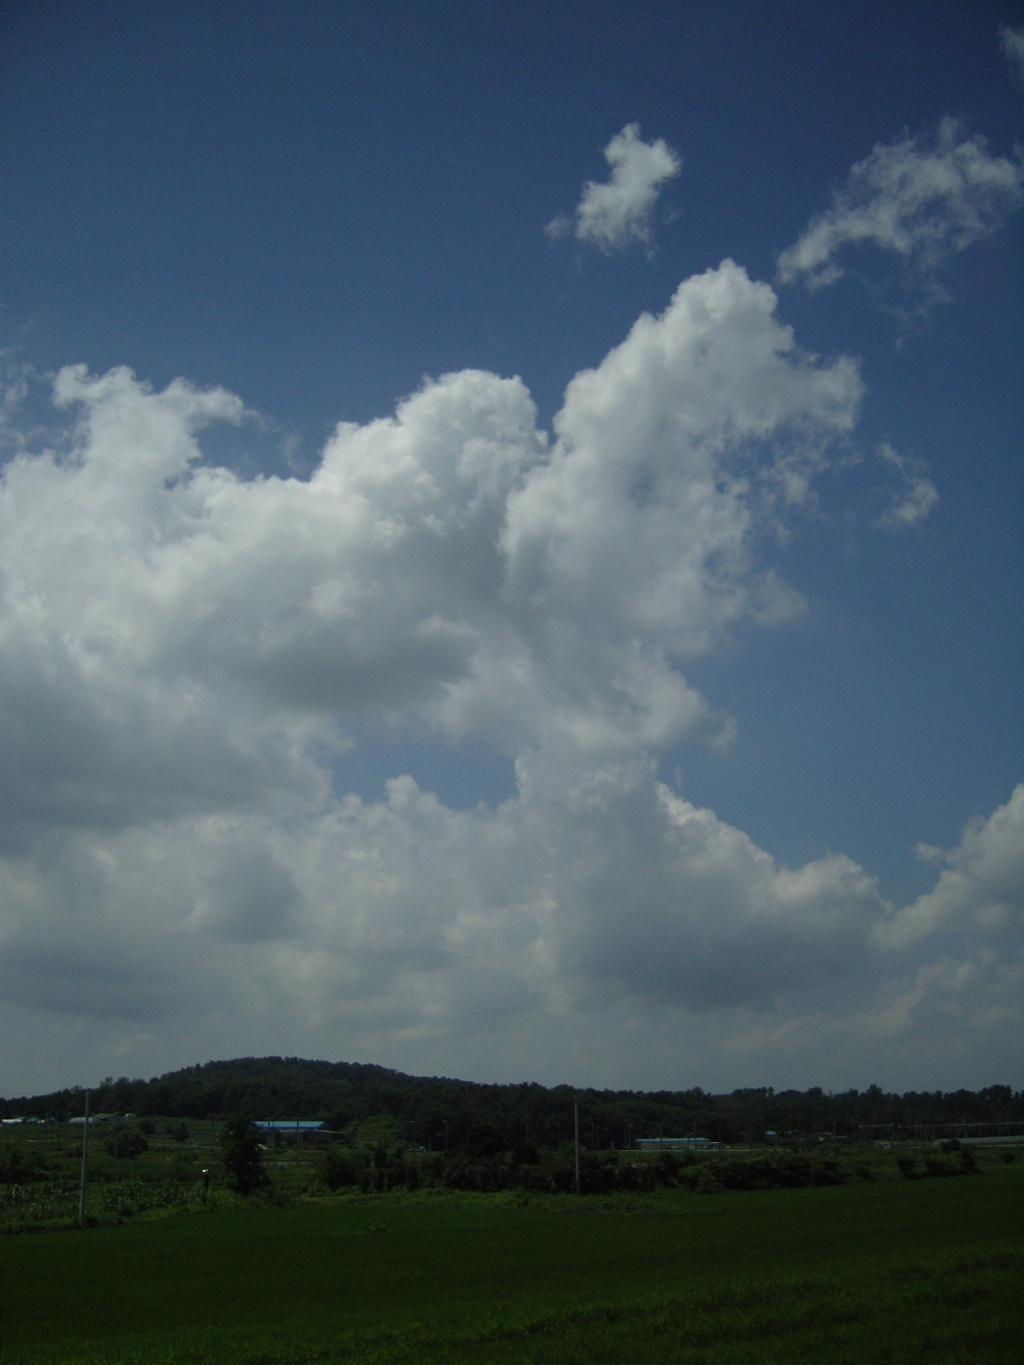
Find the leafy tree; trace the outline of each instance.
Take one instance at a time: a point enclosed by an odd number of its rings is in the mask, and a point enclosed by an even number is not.
[[[512,1151],[511,1158],[513,1166],[537,1166],[541,1160],[537,1147],[531,1142],[524,1139],[517,1143]]]
[[[134,1159],[149,1148],[148,1140],[141,1130],[134,1127],[125,1127],[109,1136],[105,1144],[106,1150],[109,1155],[124,1159]]]
[[[465,1142],[465,1154],[471,1158],[486,1158],[501,1154],[505,1149],[505,1142],[501,1133],[491,1124],[482,1122],[473,1125],[470,1129]]]
[[[601,1131],[601,1147],[627,1148],[644,1136],[696,1134],[729,1143],[761,1141],[768,1129],[781,1135],[827,1133],[841,1139],[856,1138],[861,1124],[903,1128],[1024,1122],[1024,1092],[1002,1083],[979,1091],[887,1093],[879,1086],[830,1094],[817,1088],[804,1092],[757,1087],[713,1095],[696,1087],[677,1091],[579,1091],[561,1085],[550,1089],[535,1084],[487,1085],[436,1077],[418,1078],[369,1064],[304,1060],[296,1057],[238,1058],[189,1067],[149,1080],[108,1079],[108,1089],[93,1093],[92,1107],[173,1121],[207,1119],[236,1111],[282,1119],[331,1117],[331,1127],[358,1135],[363,1125],[384,1123],[417,1146],[439,1146],[443,1129],[451,1152],[462,1150],[473,1125],[487,1124],[502,1134],[509,1148],[528,1134],[542,1152],[559,1146],[572,1131],[573,1102],[579,1099],[581,1132]],[[84,1091],[73,1088],[42,1095],[0,1098],[0,1117],[82,1115]]]
[[[258,1134],[247,1114],[233,1113],[226,1118],[221,1129],[220,1139],[223,1162],[234,1189],[244,1197],[265,1186],[269,1181],[263,1166],[263,1153]]]
[[[361,1173],[359,1164],[351,1153],[333,1145],[326,1148],[317,1164],[318,1176],[331,1191],[357,1184]]]

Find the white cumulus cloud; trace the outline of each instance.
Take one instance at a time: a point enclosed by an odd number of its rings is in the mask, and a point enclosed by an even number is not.
[[[928,861],[943,860],[947,865],[934,888],[898,913],[878,931],[884,941],[904,945],[940,931],[961,931],[968,929],[987,938],[1012,937],[1018,949],[1024,947],[1024,785],[1017,786],[1007,802],[986,819],[978,818],[969,823],[957,848],[945,853],[926,845],[918,853]]]
[[[942,937],[943,961],[976,962],[958,998],[1004,1002],[1022,873],[1012,854],[1018,800],[969,832],[928,898],[902,910],[887,903],[870,873],[839,852],[787,869],[742,832],[658,782],[658,756],[701,725],[731,726],[686,679],[686,661],[720,647],[738,622],[768,628],[801,608],[770,553],[854,428],[863,388],[855,362],[806,354],[777,315],[775,293],[729,260],[682,283],[660,316],[642,315],[619,346],[571,381],[549,435],[522,381],[470,370],[428,381],[385,419],[336,427],[310,477],[240,476],[205,456],[207,425],[249,420],[240,399],[179,381],[156,393],[123,368],[95,378],[79,365],[60,371],[52,393],[66,422],[42,443],[10,434],[0,482],[0,1003],[5,1035],[80,1037],[82,1055],[180,1061],[167,1039],[198,1054],[290,1048],[440,1069],[475,1068],[557,1078],[571,1062],[627,1080],[637,1027],[669,1058],[698,1045],[732,1056],[754,1032],[812,1054],[822,991],[842,1002],[849,1049],[890,1010],[894,1038],[925,1016],[930,981],[950,1000],[950,969],[927,976],[929,942]],[[331,764],[374,726],[410,730],[442,744],[472,738],[515,761],[516,791],[495,809],[454,810],[399,771],[377,801],[336,789]],[[948,928],[973,924],[976,937],[955,957]]]
[[[585,182],[579,204],[571,217],[558,217],[548,224],[546,231],[553,238],[573,235],[577,240],[593,244],[606,253],[619,252],[635,244],[650,247],[654,213],[659,195],[665,183],[679,174],[683,163],[676,152],[661,138],[646,143],[641,139],[639,123],[631,123],[610,140],[603,152],[611,172],[607,183]]]

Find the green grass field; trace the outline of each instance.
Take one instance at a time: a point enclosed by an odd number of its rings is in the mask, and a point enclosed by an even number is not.
[[[2,1359],[6,1362],[169,1362],[431,1361],[1014,1361],[1024,1339],[1024,1163],[1016,1162],[969,1177],[701,1196],[677,1191],[636,1199],[521,1198],[430,1193],[342,1198],[296,1205],[136,1218],[120,1226],[4,1237],[2,1247]]]

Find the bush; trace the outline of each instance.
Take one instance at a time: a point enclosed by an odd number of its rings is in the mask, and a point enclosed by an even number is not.
[[[506,1149],[503,1135],[490,1124],[480,1123],[470,1127],[464,1147],[465,1155],[471,1159],[494,1157],[502,1153]]]
[[[695,1193],[703,1194],[714,1193],[721,1189],[722,1185],[714,1168],[709,1162],[701,1165],[697,1170],[692,1180],[691,1187]]]
[[[702,1192],[717,1188],[733,1190],[759,1190],[847,1184],[849,1174],[834,1157],[806,1156],[798,1153],[779,1153],[774,1155],[739,1158],[716,1157],[702,1160],[696,1171],[691,1169],[684,1179],[689,1188]]]
[[[19,1184],[40,1179],[47,1173],[48,1169],[46,1162],[34,1152],[25,1150],[18,1144],[10,1144],[0,1142],[0,1184]]]
[[[958,1167],[938,1156],[927,1155],[924,1159],[925,1170],[927,1175],[933,1177],[943,1177],[954,1176],[959,1173]]]
[[[325,1186],[333,1191],[349,1186],[357,1185],[362,1170],[350,1152],[333,1145],[326,1148],[317,1163],[317,1175]]]
[[[511,1153],[511,1162],[514,1167],[525,1166],[535,1166],[539,1164],[540,1158],[538,1150],[534,1144],[527,1140],[522,1140],[516,1144]]]
[[[106,1140],[105,1149],[109,1155],[122,1159],[134,1159],[149,1149],[149,1144],[145,1135],[138,1128],[126,1127],[113,1133]]]

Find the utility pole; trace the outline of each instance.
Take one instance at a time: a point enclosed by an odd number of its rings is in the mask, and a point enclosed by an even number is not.
[[[80,1187],[79,1220],[80,1226],[84,1224],[86,1192],[87,1160],[89,1115],[89,1092],[87,1088],[85,1096],[85,1117],[84,1121]]]
[[[578,1102],[574,1102],[574,1109],[575,1158],[575,1186],[577,1195],[581,1194],[580,1160],[579,1137],[579,1117]]]

